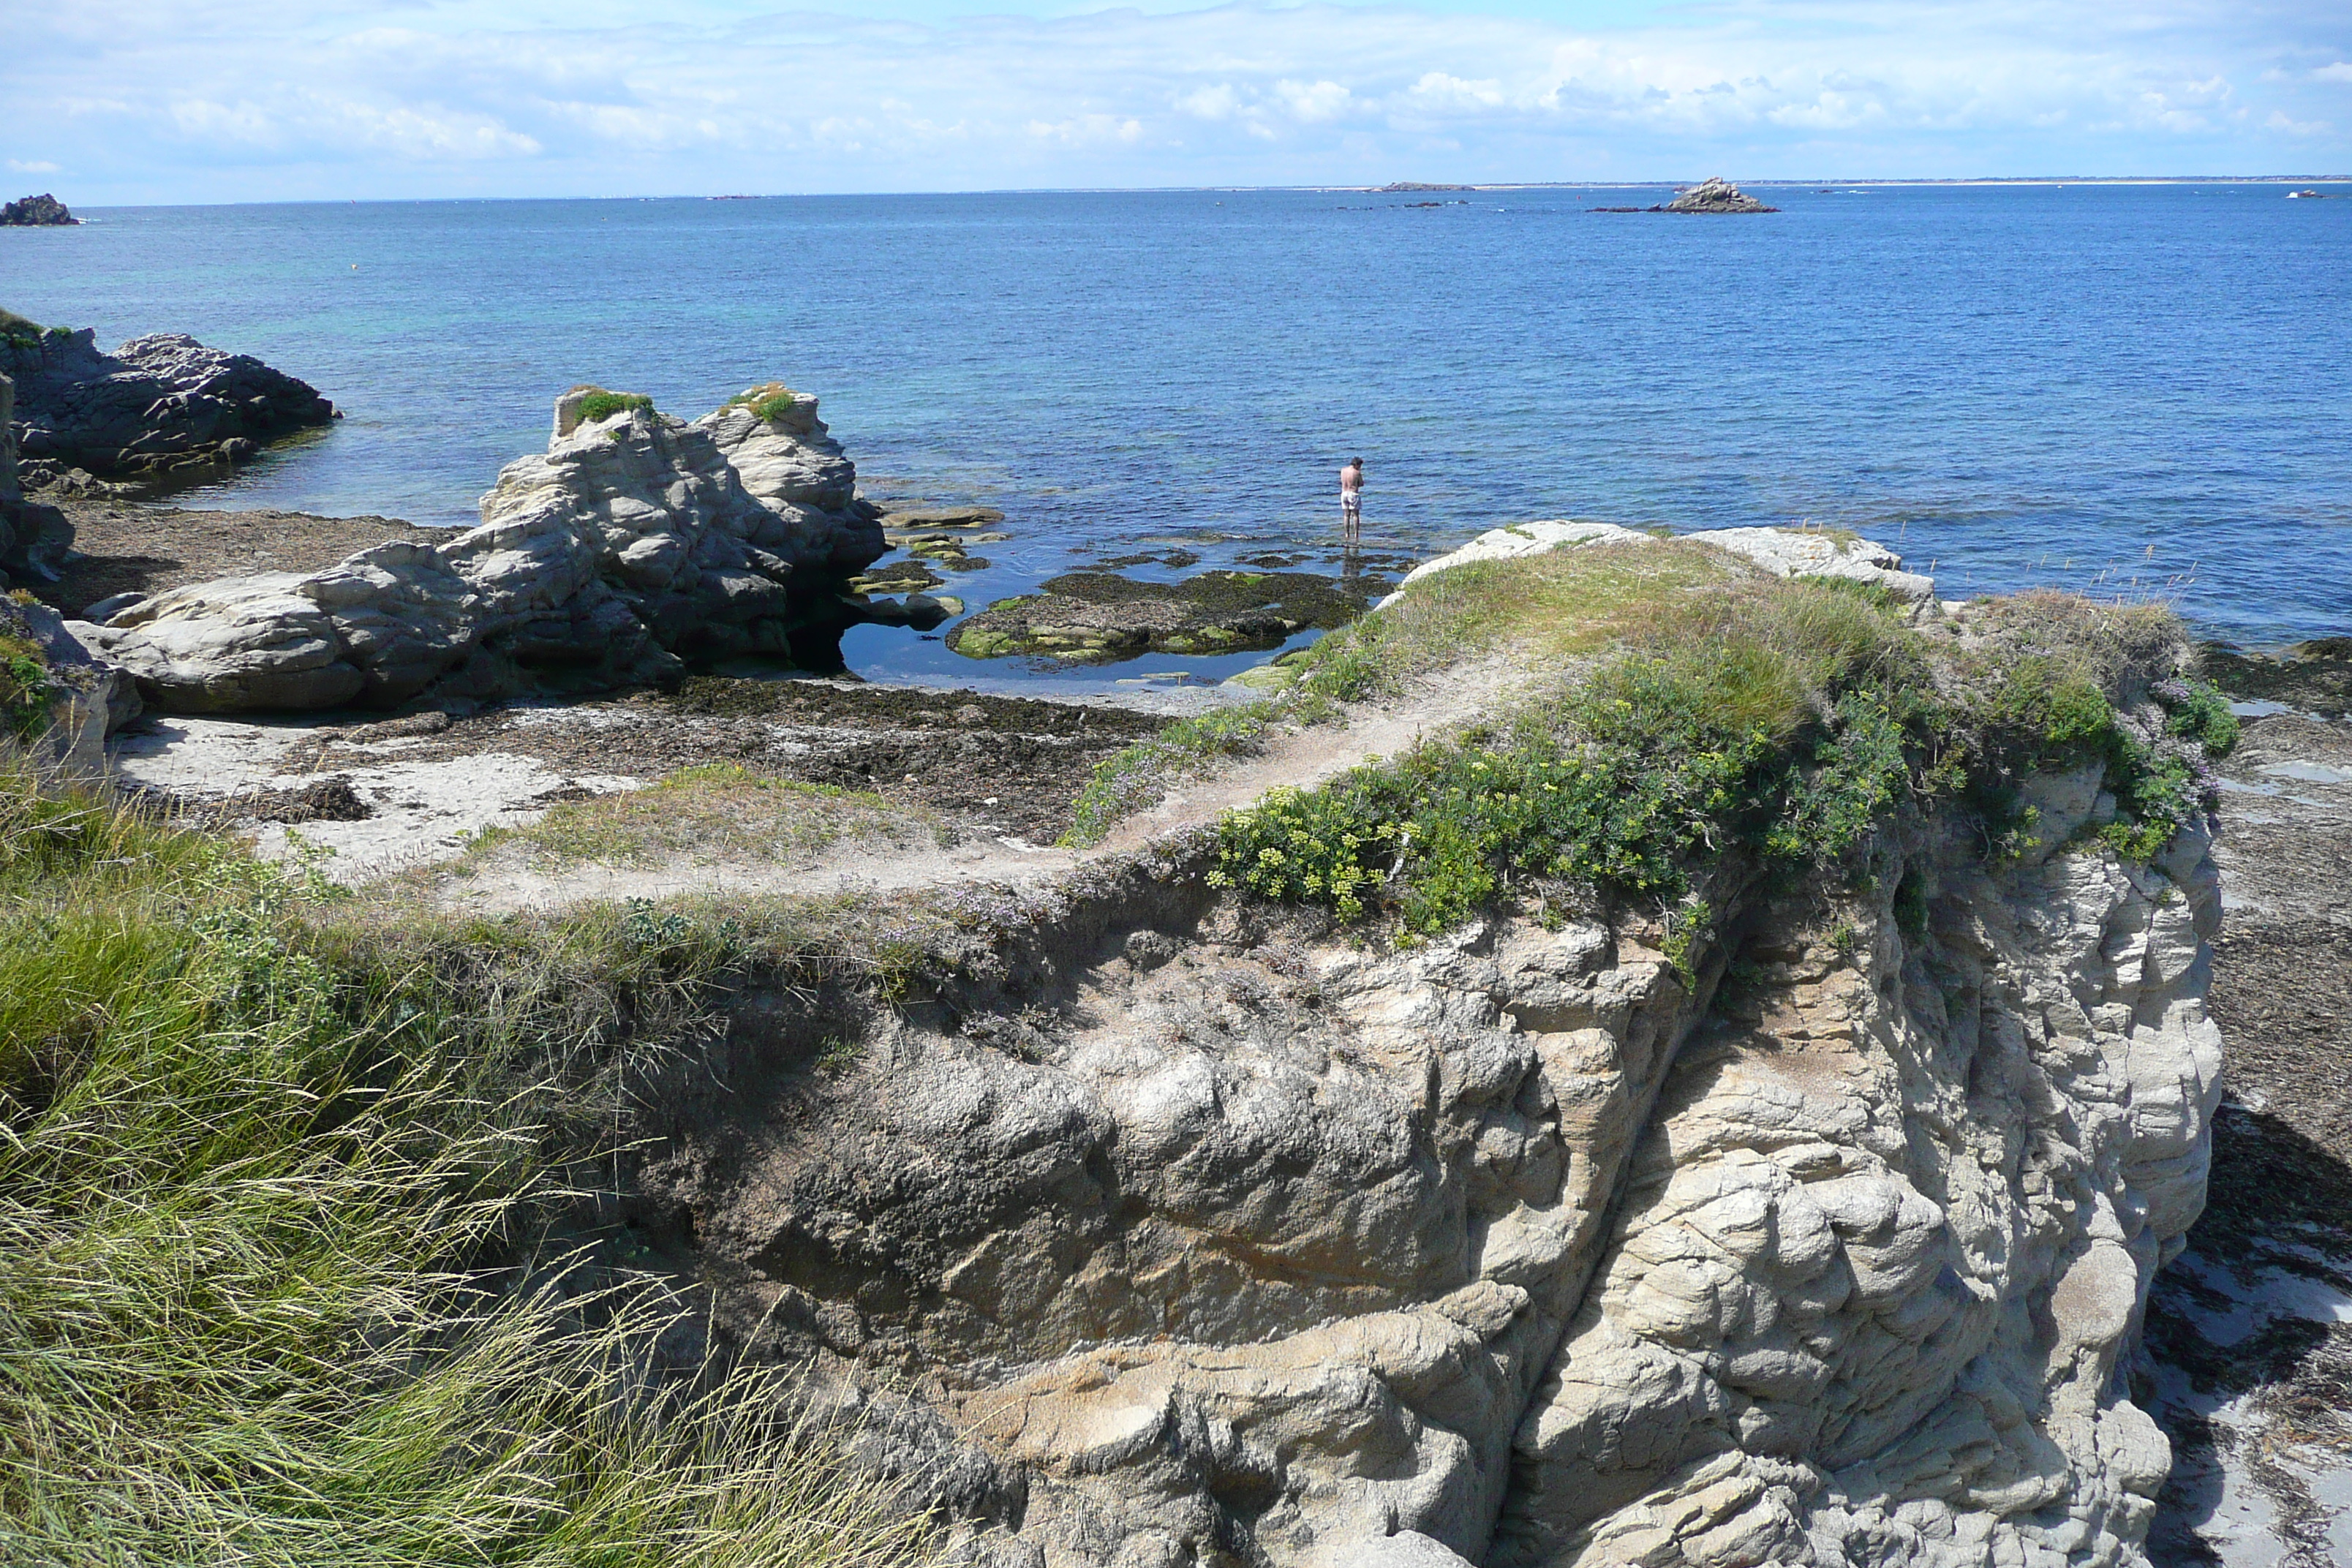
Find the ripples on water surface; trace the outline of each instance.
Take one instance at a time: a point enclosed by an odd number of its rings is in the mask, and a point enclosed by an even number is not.
[[[2214,631],[2270,642],[2352,628],[2352,201],[2285,201],[2281,185],[1772,189],[1777,216],[1600,216],[1585,208],[1658,195],[1586,189],[1473,194],[1444,206],[1360,193],[1131,193],[109,209],[84,228],[0,233],[0,303],[40,321],[97,325],[101,342],[166,329],[255,353],[316,384],[348,413],[340,428],[199,494],[197,501],[465,522],[501,462],[543,446],[553,394],[582,379],[639,391],[689,416],[758,380],[814,390],[877,499],[982,500],[1007,511],[1014,542],[983,548],[996,570],[950,586],[979,605],[1084,558],[1183,540],[1211,564],[1272,545],[1326,550],[1336,523],[1334,469],[1358,451],[1369,461],[1368,543],[1424,555],[1502,521],[1564,515],[1687,528],[1816,520],[1893,542],[1952,595],[2137,579]],[[861,628],[849,653],[866,674],[969,674],[980,668],[900,631]]]

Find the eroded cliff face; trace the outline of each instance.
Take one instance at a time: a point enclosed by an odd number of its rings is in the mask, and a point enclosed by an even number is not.
[[[1852,951],[1771,935],[1684,1049],[1631,1171],[1606,1258],[1519,1432],[1517,1479],[1489,1563],[2111,1563],[2136,1559],[2169,1461],[2166,1442],[2117,1378],[2154,1279],[2201,1208],[2221,1048],[2201,1005],[2219,900],[2204,839],[2184,837],[2158,868],[2073,853],[1998,875],[1949,852],[1906,873],[1923,879],[1924,916],[1910,931],[1882,904]]]
[[[2221,1050],[2201,1003],[2218,900],[2205,839],[2184,834],[2153,868],[2059,845],[2103,806],[2091,779],[2045,786],[2040,850],[1990,867],[1971,829],[1938,817],[1883,847],[1874,890],[1769,889],[1723,868],[1709,889],[1720,934],[1674,965],[1658,926],[1596,910],[1507,916],[1402,952],[1207,891],[1177,856],[1075,889],[938,1000],[845,1017],[784,993],[750,998],[736,1014],[722,1089],[669,1106],[668,1142],[638,1175],[645,1222],[687,1248],[715,1291],[717,1331],[749,1353],[797,1360],[871,1412],[870,1462],[918,1473],[961,1520],[972,1558],[1013,1564],[1603,1563],[2101,1563],[2136,1560],[2168,1456],[2117,1381],[2152,1279],[2200,1210]]]

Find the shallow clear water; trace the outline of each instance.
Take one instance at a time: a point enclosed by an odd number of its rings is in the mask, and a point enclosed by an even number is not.
[[[1014,541],[982,549],[995,569],[950,585],[978,606],[1081,559],[1181,540],[1213,564],[1269,546],[1328,552],[1337,530],[1334,470],[1351,454],[1368,460],[1367,544],[1424,555],[1507,521],[1568,515],[1687,528],[1817,520],[1887,541],[1955,596],[2042,584],[2171,595],[2208,629],[2268,642],[2352,628],[2352,201],[2288,201],[2279,185],[1772,189],[1779,216],[1725,219],[1591,214],[1589,206],[1658,199],[1656,190],[1480,193],[1452,205],[1343,192],[1137,193],[100,209],[81,229],[0,231],[0,303],[40,321],[97,325],[101,342],[166,329],[257,354],[320,385],[349,417],[195,500],[463,523],[502,462],[543,445],[553,395],[583,379],[640,391],[689,416],[758,380],[814,390],[877,499],[979,500],[1004,509]],[[847,651],[867,675],[970,677],[982,668],[906,631],[861,628]],[[1147,659],[1155,671],[1248,661]]]

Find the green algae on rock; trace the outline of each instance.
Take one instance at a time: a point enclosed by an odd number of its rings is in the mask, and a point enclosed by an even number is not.
[[[1273,648],[1303,629],[1338,627],[1361,614],[1368,603],[1363,588],[1312,574],[1212,571],[1172,584],[1140,582],[1103,572],[1073,573],[1046,581],[1040,594],[1000,601],[949,635],[949,647],[966,657],[1044,656],[1078,664],[1112,662],[1150,652],[1198,655]]]

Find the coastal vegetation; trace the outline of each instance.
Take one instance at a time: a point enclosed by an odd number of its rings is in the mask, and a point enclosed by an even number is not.
[[[799,403],[799,394],[779,383],[771,383],[745,390],[729,400],[727,406],[745,406],[760,420],[772,422],[792,414]]]
[[[0,781],[0,1559],[45,1563],[876,1563],[900,1561],[923,1533],[886,1483],[841,1470],[821,1420],[794,1407],[771,1376],[719,1366],[698,1349],[696,1308],[593,1199],[624,1139],[624,1086],[693,1032],[725,975],[742,967],[866,984],[908,952],[843,908],[593,909],[565,918],[471,926],[368,909],[299,865],[285,869],[128,805],[9,774]]]
[[[1279,696],[1171,729],[1103,763],[1076,805],[1070,841],[1090,842],[1180,774],[1280,731],[1329,721],[1350,705],[1397,693],[1414,677],[1509,647],[1513,668],[1549,671],[1504,712],[1309,790],[1277,789],[1223,820],[1212,882],[1278,900],[1317,904],[1350,921],[1379,914],[1408,935],[1429,935],[1473,916],[1512,891],[1568,889],[1674,907],[1699,898],[1699,869],[1736,852],[1769,872],[1871,876],[1866,847],[1880,826],[1954,801],[1979,821],[1988,855],[2019,855],[2036,843],[2037,808],[2020,803],[2017,780],[2096,763],[2114,811],[2082,829],[2126,858],[2145,862],[2213,805],[2211,763],[2234,744],[2235,722],[2218,692],[2168,668],[2186,637],[2168,610],[2039,595],[1978,606],[1967,635],[1916,631],[1885,591],[1863,583],[1772,579],[1703,546],[1605,546],[1454,567],[1416,584],[1388,608],[1314,646]]]
[[[397,882],[361,894],[336,889],[301,852],[276,865],[144,805],[0,773],[0,1557],[38,1563],[877,1564],[917,1560],[933,1537],[912,1483],[857,1468],[800,1384],[711,1348],[704,1297],[667,1237],[631,1217],[623,1172],[649,1144],[639,1110],[710,1066],[732,1005],[752,987],[825,999],[824,1029],[783,1040],[782,1069],[835,1079],[861,1054],[841,1020],[930,994],[1003,934],[988,899],[762,898],[610,901],[485,920],[446,914]],[[1181,773],[1345,721],[1440,678],[1474,690],[1455,726],[1312,789],[1275,789],[1156,872],[1328,913],[1365,938],[1416,940],[1509,903],[1629,901],[1661,917],[1668,958],[1687,966],[1711,925],[1718,874],[1895,879],[1889,904],[1904,930],[1926,929],[1927,890],[1881,843],[1935,817],[1974,824],[1985,858],[2028,854],[2041,825],[2016,785],[2032,774],[2095,768],[2113,801],[2079,830],[2126,858],[2149,859],[2210,805],[2209,763],[2236,739],[2227,702],[2177,668],[2180,631],[2167,611],[2040,595],[1927,622],[1868,584],[1776,579],[1700,545],[1577,550],[1441,572],[1291,661],[1281,692],[1178,724],[1105,761],[1077,801],[1074,840],[1093,841]],[[913,842],[940,826],[876,794],[778,780],[733,763],[679,769],[646,792],[560,804],[534,826],[484,836],[468,864],[505,845],[540,862],[632,864],[807,851],[846,835]],[[807,695],[697,681],[668,700],[698,713],[768,714]],[[31,648],[0,648],[7,691],[37,692],[47,678]]]
[[[37,646],[22,637],[0,631],[0,732],[17,741],[28,740],[47,723],[60,694]]]
[[[584,423],[594,423],[619,414],[640,411],[650,413],[654,411],[654,403],[650,395],[613,392],[599,388],[583,397],[578,406],[578,417]]]
[[[491,829],[475,837],[460,873],[469,871],[495,848],[512,847],[531,864],[559,867],[587,862],[641,868],[682,860],[704,865],[727,860],[759,862],[813,852],[844,838],[866,838],[896,843],[952,837],[949,829],[932,815],[867,792],[777,778],[730,762],[693,765],[669,773],[647,788],[556,804],[539,821],[520,827]]]

